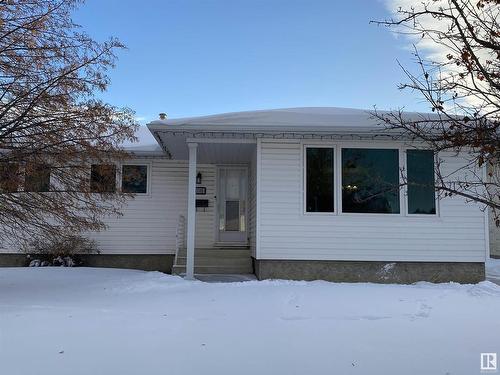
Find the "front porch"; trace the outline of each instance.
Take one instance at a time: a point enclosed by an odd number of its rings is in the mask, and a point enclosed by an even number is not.
[[[214,247],[210,248],[195,248],[194,265],[194,274],[199,275],[250,275],[254,273],[251,254],[251,250],[247,246],[235,247]],[[176,254],[172,270],[172,274],[177,275],[186,275],[187,253],[187,248],[181,248]]]
[[[254,274],[252,258],[255,254],[256,166],[256,139],[219,137],[213,134],[186,134],[186,132],[171,131],[166,127],[154,134],[171,159],[188,162],[187,215],[180,215],[176,233],[177,240],[175,257],[172,273],[185,275],[189,279],[193,279],[195,274]]]

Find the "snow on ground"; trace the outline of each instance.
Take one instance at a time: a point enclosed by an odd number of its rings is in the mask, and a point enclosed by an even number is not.
[[[350,284],[320,282],[254,281],[235,283],[207,283],[151,272],[111,269],[46,267],[42,268],[0,268],[0,374],[121,374],[356,374],[480,374],[480,352],[500,352],[500,286],[488,282],[472,285],[419,283],[411,286],[398,285]]]

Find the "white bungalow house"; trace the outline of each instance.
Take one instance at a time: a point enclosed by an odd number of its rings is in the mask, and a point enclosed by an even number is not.
[[[121,175],[133,170],[140,171],[140,178],[132,188],[138,195],[125,207],[123,218],[109,220],[109,230],[94,235],[103,253],[90,260],[90,264],[134,267],[180,273],[192,278],[195,273],[254,273],[258,278],[321,279],[340,281],[412,282],[420,280],[474,282],[484,279],[484,263],[489,251],[488,218],[483,209],[458,197],[437,199],[434,189],[422,186],[433,183],[435,158],[439,158],[445,171],[453,172],[466,163],[466,155],[443,154],[437,155],[378,125],[367,111],[335,108],[294,108],[234,113],[179,119],[162,119],[149,123],[148,127],[159,147],[151,149],[136,149],[134,159],[121,166]],[[420,184],[404,188],[398,186],[403,180]]]

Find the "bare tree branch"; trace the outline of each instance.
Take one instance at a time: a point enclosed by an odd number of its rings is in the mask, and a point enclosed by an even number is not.
[[[91,164],[103,164],[123,160],[127,156],[122,147],[123,141],[134,141],[135,124],[133,112],[127,108],[120,109],[96,99],[95,93],[106,90],[109,83],[108,72],[116,62],[115,50],[125,48],[118,40],[112,38],[102,43],[97,42],[81,31],[81,27],[72,21],[71,12],[83,2],[79,0],[19,0],[15,1],[0,1],[0,240],[30,241],[35,236],[55,234],[71,234],[82,231],[105,229],[103,218],[110,215],[120,215],[120,207],[130,195],[117,193],[99,194],[92,192],[89,182]],[[27,178],[34,175],[43,166],[48,166],[51,177],[50,191],[25,191]]]
[[[500,25],[500,0],[427,0],[406,8],[400,8],[395,19],[373,22],[390,28],[396,32],[413,36],[420,35],[422,40],[429,40],[442,51],[442,56],[432,55],[432,59],[425,59],[418,47],[420,42],[415,39],[416,45],[414,55],[419,69],[417,74],[402,66],[409,81],[399,86],[401,90],[409,89],[418,93],[425,99],[434,114],[417,116],[404,113],[402,109],[388,113],[375,110],[372,115],[388,128],[398,130],[405,136],[422,142],[436,153],[461,153],[470,159],[466,166],[444,173],[442,164],[438,163],[436,170],[436,190],[443,196],[457,195],[491,209],[498,225],[500,212],[500,172],[498,166],[500,154]]]

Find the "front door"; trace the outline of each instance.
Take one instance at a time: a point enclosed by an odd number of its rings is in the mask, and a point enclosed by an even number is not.
[[[218,242],[230,242],[247,243],[247,186],[248,182],[247,175],[247,169],[242,167],[219,167],[217,180],[218,184],[217,189],[217,220]]]

